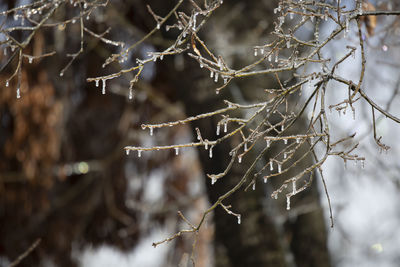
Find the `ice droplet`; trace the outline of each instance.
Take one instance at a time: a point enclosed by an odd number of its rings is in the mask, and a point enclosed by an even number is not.
[[[175,155],[179,155],[179,148],[175,148]]]
[[[273,163],[274,162],[270,161],[270,171],[273,171]]]
[[[254,56],[257,56],[258,55],[257,48],[255,48],[254,51]]]
[[[271,62],[272,60],[272,54],[269,54],[268,57],[268,61]]]
[[[241,163],[242,161],[242,156],[240,154],[238,157],[238,162]]]
[[[159,29],[160,29],[161,26],[160,23],[157,23],[157,24],[156,28]]]
[[[139,159],[141,156],[141,152],[143,151],[139,150],[138,151],[137,150],[138,154]]]
[[[271,147],[270,146],[270,142],[272,142],[268,139],[266,140],[267,144],[267,148]]]
[[[216,135],[218,136],[220,133],[220,126],[218,123],[216,130]]]
[[[227,131],[227,123],[224,123],[224,133],[228,132]]]
[[[126,155],[129,155],[130,150],[128,149],[126,149]]]
[[[30,64],[33,62],[33,58],[32,57],[28,57],[28,60]]]
[[[267,183],[267,179],[268,180],[265,176],[264,178],[264,183]]]
[[[21,96],[20,95],[20,87],[17,87],[16,95],[17,94],[16,96],[18,100]]]
[[[247,143],[248,142],[245,142],[244,147],[244,151],[247,151],[248,150]]]
[[[99,85],[99,80],[96,80],[95,82],[95,86],[98,87]]]
[[[252,186],[252,190],[254,191],[256,187],[256,183],[254,182]]]
[[[212,70],[210,73],[210,78],[213,78],[214,74],[214,72]]]
[[[153,127],[149,127],[150,135],[151,137],[153,134]]]
[[[212,158],[213,156],[213,151],[212,153],[213,146],[211,146],[209,152],[209,157]]]
[[[203,68],[204,66],[201,62],[200,64],[200,68]]]
[[[279,164],[277,165],[278,169],[278,173],[281,173],[282,169],[281,171],[281,164]]]
[[[287,141],[289,140],[285,139],[283,140],[285,145],[289,142]]]
[[[217,179],[216,178],[212,178],[211,181],[211,185],[215,184],[215,183]]]
[[[287,157],[287,153],[285,152],[284,152],[284,159],[288,158]]]
[[[7,80],[5,84],[6,87],[10,86],[9,85],[9,81]]]
[[[217,73],[215,73],[214,82],[218,82],[218,78],[219,74]]]
[[[237,219],[238,224],[241,224],[241,215],[239,215],[238,214]]]

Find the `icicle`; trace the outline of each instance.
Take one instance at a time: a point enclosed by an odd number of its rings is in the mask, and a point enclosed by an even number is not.
[[[210,78],[213,78],[214,74],[214,72],[212,70],[210,73]]]
[[[21,96],[20,95],[20,87],[17,87],[16,96],[18,100]]]
[[[300,138],[296,138],[296,143],[300,143]]]
[[[224,84],[226,84],[228,79],[225,77],[223,79]]]
[[[199,140],[201,140],[201,135],[199,130],[197,133],[197,140],[201,141]]]
[[[273,163],[274,162],[270,161],[270,171],[273,171]]]
[[[268,180],[265,176],[264,178],[264,183],[267,183],[267,179]]]
[[[85,2],[83,7],[84,7],[85,10],[87,7],[87,3]]]
[[[271,147],[270,146],[270,142],[272,142],[268,139],[266,140],[267,144],[267,148]]]
[[[268,61],[271,62],[272,60],[272,53],[270,53],[268,57]]]
[[[293,180],[292,183],[292,188],[293,186],[292,190],[292,194],[295,195],[297,192],[296,184],[296,180]]]
[[[276,194],[278,193],[274,194],[273,198],[274,196],[274,199],[276,199],[278,198],[278,194]]]
[[[284,159],[288,158],[287,157],[287,153],[285,152],[284,152]]]
[[[126,149],[126,155],[128,156],[130,152],[130,150],[128,149]]]
[[[200,63],[200,68],[203,68],[204,67],[203,63]]]
[[[279,62],[278,61],[278,53],[276,53],[275,58],[275,63]]]
[[[290,13],[289,16],[291,20],[293,19],[294,15],[293,13]]]
[[[33,58],[32,57],[28,57],[28,60],[30,64],[33,62]]]
[[[290,210],[290,196],[287,196],[287,210]]]
[[[214,82],[218,82],[218,79],[219,73],[215,73]]]
[[[163,56],[161,53],[160,58],[161,62],[163,59],[164,54]]]
[[[218,136],[220,133],[220,126],[218,123],[216,130],[216,135]]]
[[[129,88],[129,99],[131,100],[133,97],[133,89],[131,88]]]
[[[242,161],[242,156],[240,154],[238,157],[238,162],[241,163]]]
[[[161,26],[160,23],[157,23],[156,29],[157,28],[159,30]]]
[[[310,144],[313,145],[314,144],[313,141],[313,137],[310,136],[309,138],[310,140]]]
[[[244,147],[244,151],[247,151],[248,150],[247,143],[248,142],[245,142]]]
[[[241,224],[241,215],[239,215],[238,214],[237,219],[238,224]]]
[[[349,19],[350,18],[346,17],[345,22],[345,33],[348,33],[349,31]]]
[[[75,24],[76,22],[76,20],[74,18],[72,21],[72,24]]]
[[[106,80],[104,79],[102,79],[102,94],[105,94],[106,93],[105,89],[106,91]]]
[[[278,169],[278,173],[281,173],[281,165],[279,162],[277,165]]]
[[[99,85],[99,80],[96,80],[95,82],[95,86],[98,87]]]
[[[285,146],[288,142],[288,140],[287,139],[283,139]]]
[[[252,186],[252,190],[254,191],[256,187],[256,183],[254,182]]]
[[[284,130],[284,125],[282,123],[281,128],[281,132],[285,131]]]
[[[140,159],[141,156],[141,152],[143,151],[139,150],[138,151],[138,156]]]
[[[211,146],[209,152],[209,157],[212,158],[213,157],[213,153],[212,152],[213,146]]]
[[[224,123],[224,133],[228,132],[227,131],[227,123]]]
[[[264,52],[264,48],[261,48],[260,51],[260,52],[263,56]]]
[[[257,56],[258,55],[257,48],[255,48],[254,51],[254,56]]]
[[[9,85],[9,81],[7,80],[5,84],[6,87],[10,86]]]
[[[291,44],[290,45],[290,41],[289,39],[286,43],[286,47],[289,48],[290,48]]]
[[[211,185],[215,184],[215,183],[217,179],[216,178],[212,178],[211,181]]]
[[[209,149],[208,148],[208,143],[206,141],[205,146],[205,150]]]
[[[179,148],[175,148],[175,155],[179,155]]]
[[[149,127],[150,135],[151,137],[153,134],[153,127]]]

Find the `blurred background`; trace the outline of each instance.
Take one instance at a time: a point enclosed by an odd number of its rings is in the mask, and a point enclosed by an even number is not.
[[[80,45],[79,22],[65,27],[45,28],[36,32],[31,45],[26,49],[33,55],[55,49],[56,55],[24,64],[22,71],[21,99],[15,97],[15,78],[7,88],[5,83],[15,68],[16,62],[7,65],[0,74],[0,266],[8,266],[40,238],[40,244],[17,266],[191,266],[193,235],[187,235],[153,248],[151,243],[160,241],[187,227],[177,214],[179,210],[191,221],[197,223],[205,210],[240,179],[249,163],[234,166],[229,176],[212,186],[206,174],[222,172],[229,161],[228,154],[235,140],[215,146],[212,160],[204,149],[183,148],[177,156],[174,151],[158,151],[125,154],[124,147],[128,145],[147,146],[187,143],[195,139],[195,128],[199,127],[206,138],[214,139],[217,120],[208,119],[185,125],[155,130],[152,136],[141,128],[141,124],[173,121],[222,108],[224,99],[231,99],[236,102],[251,103],[265,98],[263,88],[273,87],[275,82],[269,75],[233,81],[221,94],[215,95],[216,86],[205,70],[183,53],[146,65],[136,86],[133,99],[128,98],[129,80],[124,77],[107,81],[106,94],[85,79],[119,71],[119,64],[101,68],[104,60],[119,49],[85,35],[84,51],[60,78],[59,72],[69,61],[65,54],[78,52]],[[392,148],[388,151],[380,153],[371,136],[371,118],[367,105],[358,104],[355,123],[351,114],[330,114],[333,130],[338,136],[355,132],[360,143],[358,154],[366,157],[365,167],[332,159],[323,167],[332,204],[335,226],[330,229],[329,212],[323,186],[318,176],[309,189],[292,198],[292,210],[286,211],[286,199],[273,200],[270,195],[283,180],[271,181],[247,192],[237,191],[229,200],[235,211],[242,215],[241,225],[221,208],[216,209],[198,234],[195,252],[196,266],[400,266],[399,164],[400,146],[398,140],[400,126],[381,117],[377,125],[384,142]],[[215,11],[199,34],[216,54],[222,55],[228,64],[237,68],[254,61],[253,47],[267,42],[273,29],[278,0],[242,1],[225,0],[222,6]],[[379,103],[395,114],[400,114],[398,93],[400,82],[399,19],[395,17],[378,18],[375,34],[367,37],[367,71],[364,90]],[[112,0],[105,8],[97,8],[85,25],[94,32],[101,33],[110,28],[106,38],[132,45],[156,26],[145,5],[150,5],[155,13],[164,16],[175,6],[176,1]],[[164,50],[174,42],[178,31],[161,29],[130,53],[122,68],[134,65],[137,58],[147,58],[147,52]],[[323,52],[336,59],[341,57],[346,45],[357,45],[356,25],[351,24],[348,36],[333,41]],[[361,59],[358,54],[338,70],[350,80],[358,80]],[[74,6],[67,4],[53,15],[55,20],[62,21],[74,16]],[[341,101],[348,92],[335,85],[328,90],[331,104]],[[377,9],[400,10],[397,1],[370,1]],[[30,0],[10,1],[2,0],[0,4],[1,11],[28,4]],[[1,66],[5,65],[12,50],[6,48],[0,54]],[[334,26],[328,21],[321,25],[321,38]],[[9,26],[21,22],[3,16],[2,21]],[[194,7],[185,0],[181,9],[188,12]],[[306,38],[314,34],[311,30],[300,33]],[[351,9],[355,1],[341,1]]]

